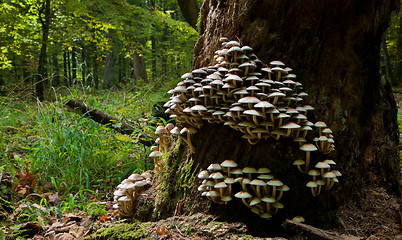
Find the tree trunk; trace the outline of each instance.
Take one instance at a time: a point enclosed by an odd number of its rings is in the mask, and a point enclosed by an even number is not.
[[[148,81],[147,76],[146,68],[144,58],[137,53],[133,53],[135,54],[132,54],[132,60],[133,72],[133,76],[136,82],[140,79],[141,79],[146,82]]]
[[[312,122],[323,121],[333,130],[336,150],[327,156],[311,155],[313,161],[332,159],[337,163],[334,168],[340,170],[343,175],[333,189],[324,192],[317,197],[313,197],[305,186],[311,177],[301,174],[292,164],[294,160],[305,156],[299,149],[299,145],[290,139],[267,140],[251,146],[243,137],[241,133],[221,124],[206,124],[191,138],[196,152],[191,155],[187,146],[178,145],[165,161],[165,168],[160,176],[160,184],[156,191],[155,203],[144,200],[136,211],[146,212],[155,219],[171,216],[179,199],[185,199],[183,212],[208,211],[227,220],[244,221],[253,230],[276,231],[283,219],[301,215],[309,219],[309,223],[328,227],[334,224],[334,211],[345,202],[358,200],[363,189],[379,186],[394,194],[399,194],[398,135],[396,116],[396,106],[389,83],[381,84],[379,70],[381,36],[389,24],[391,11],[397,8],[398,2],[393,0],[371,0],[363,5],[356,0],[330,1],[319,1],[239,0],[233,1],[217,0],[205,0],[201,12],[202,20],[200,36],[194,49],[194,68],[215,65],[214,53],[221,48],[220,37],[224,36],[252,47],[255,53],[265,65],[274,60],[280,60],[293,69],[308,96],[306,102],[316,109],[306,117]],[[235,160],[240,166],[269,167],[274,176],[289,186],[291,190],[283,194],[282,202],[285,207],[268,223],[254,214],[237,199],[225,205],[215,204],[200,195],[197,188],[201,181],[196,177],[201,169],[205,169],[212,163],[220,163],[226,159]],[[150,211],[146,206],[155,207]]]
[[[105,64],[104,77],[103,84],[103,88],[106,89],[110,88],[114,80],[114,53],[108,50],[106,51]]]
[[[73,47],[72,50],[71,58],[72,66],[72,78],[73,84],[78,84],[77,73],[77,66],[76,47]]]
[[[190,25],[192,27],[197,30],[197,20],[200,8],[197,0],[178,0],[178,3],[181,11],[185,19]]]
[[[98,66],[99,62],[98,64],[96,49],[95,45],[94,44],[93,53],[93,82],[94,80],[95,89],[98,89],[99,87],[99,79]]]
[[[53,86],[57,86],[56,87],[60,86],[60,69],[58,59],[58,55],[57,53],[53,53],[53,67],[54,65],[53,74]]]
[[[68,66],[67,59],[67,54],[68,54],[66,50],[64,50],[63,53],[63,70],[64,84],[65,86],[69,86],[69,82],[68,79],[69,79],[68,75],[68,71],[67,66]]]
[[[86,71],[87,65],[85,49],[85,45],[84,45],[81,52],[81,56],[82,62],[81,66],[82,78],[82,82],[83,86],[87,86],[86,79]]]
[[[48,41],[51,17],[50,4],[50,0],[45,0],[42,4],[41,9],[39,12],[39,20],[41,24],[42,32],[42,41],[39,58],[38,65],[38,74],[36,80],[36,94],[39,100],[44,100],[44,94],[46,83],[47,74],[46,67],[47,53],[46,55],[48,42]]]
[[[70,56],[70,52],[69,48],[66,52],[67,58],[67,64],[68,80],[69,85],[68,83],[68,85],[71,86],[73,85],[71,71],[71,63]]]

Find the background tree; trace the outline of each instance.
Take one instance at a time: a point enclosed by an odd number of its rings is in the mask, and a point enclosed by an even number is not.
[[[337,162],[337,167],[343,174],[337,187],[314,199],[305,187],[305,180],[291,163],[300,156],[298,144],[286,140],[276,141],[272,140],[264,141],[252,146],[242,139],[242,134],[225,126],[214,124],[205,124],[192,139],[196,151],[191,155],[187,147],[182,146],[166,160],[166,168],[161,177],[161,184],[157,191],[154,204],[147,202],[141,204],[148,204],[149,216],[160,218],[171,216],[177,203],[184,198],[184,212],[207,211],[230,220],[236,219],[248,223],[251,229],[269,228],[274,231],[283,218],[291,218],[296,215],[303,215],[319,225],[333,224],[333,211],[347,201],[358,201],[364,190],[376,187],[381,187],[394,194],[400,195],[397,144],[398,140],[395,103],[389,83],[381,82],[379,71],[381,38],[390,20],[391,12],[397,9],[398,2],[391,0],[384,1],[372,0],[363,5],[355,1],[297,2],[242,0],[233,2],[208,0],[203,3],[201,14],[200,36],[194,50],[194,69],[215,64],[214,52],[222,47],[219,38],[224,36],[252,47],[261,61],[266,64],[279,59],[292,68],[308,94],[307,103],[315,108],[314,114],[308,118],[313,121],[323,120],[332,129],[336,144],[336,151],[328,156]],[[236,160],[241,166],[268,167],[276,177],[288,183],[293,189],[282,198],[285,208],[269,226],[262,220],[243,206],[240,201],[222,205],[212,204],[198,193],[197,187],[200,182],[195,177],[201,169],[205,169],[212,163],[219,163],[226,159]]]

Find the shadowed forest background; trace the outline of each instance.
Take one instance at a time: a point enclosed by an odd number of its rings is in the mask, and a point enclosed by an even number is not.
[[[96,0],[85,1],[73,0],[62,1],[48,0],[4,0],[0,6],[0,239],[57,239],[69,239],[70,235],[77,239],[101,229],[104,223],[115,222],[118,218],[117,213],[112,207],[113,193],[117,185],[134,173],[142,173],[154,169],[154,162],[149,156],[158,136],[154,133],[157,127],[173,121],[164,113],[163,104],[170,99],[168,91],[176,86],[182,75],[207,60],[202,41],[197,39],[205,32],[205,21],[198,12],[202,11],[203,1],[149,0],[108,1]],[[383,34],[380,49],[380,69],[381,84],[392,87],[397,106],[398,137],[402,131],[402,10],[391,13],[389,26]],[[216,221],[210,217],[174,219],[165,223],[148,223],[144,225],[124,225],[125,228],[148,237],[179,239],[213,239],[215,235],[210,236],[211,226],[204,231],[184,222]],[[388,213],[378,224],[371,217],[367,224],[346,233],[362,237],[373,235],[377,237],[400,236],[401,225],[394,222],[400,216]],[[107,125],[100,124],[88,118],[89,113],[67,108],[66,103],[72,99],[77,100],[92,108],[117,118]],[[387,202],[400,204],[400,199],[385,191],[376,189],[375,193]],[[217,223],[225,226],[226,232],[248,233],[245,226]],[[175,178],[182,184],[185,194],[192,194],[180,171]],[[183,207],[179,199],[172,199],[174,215]],[[121,128],[122,124],[129,124],[130,134],[112,130]],[[371,229],[384,222],[391,222],[391,228]],[[270,234],[253,229],[251,232],[263,237]],[[399,205],[390,205],[394,212],[398,212]],[[399,141],[399,160],[402,155],[401,141]],[[139,219],[149,220],[152,212]],[[184,154],[183,145],[178,145],[178,151]],[[189,169],[198,171],[199,166],[195,164]],[[180,10],[179,4],[191,3],[191,8],[182,5]],[[119,239],[138,239],[131,235]],[[234,34],[232,41],[243,37]],[[166,206],[166,212],[172,211],[172,206]],[[72,224],[83,231],[72,230]],[[213,133],[226,134],[216,130],[212,128]],[[329,226],[334,222],[325,218]],[[163,174],[159,181],[167,180]],[[210,9],[204,8],[204,15]],[[217,1],[206,1],[213,4]]]

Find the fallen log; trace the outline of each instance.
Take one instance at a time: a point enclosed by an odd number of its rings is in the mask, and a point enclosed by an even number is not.
[[[357,240],[361,238],[349,235],[340,235],[336,233],[325,230],[315,227],[306,224],[300,223],[286,219],[282,225],[282,227],[289,231],[294,232],[313,240]]]
[[[84,103],[75,99],[71,99],[66,102],[65,106],[71,111],[75,112],[80,115],[82,115],[87,118],[91,119],[96,122],[106,126],[122,134],[128,135],[132,134],[138,129],[117,118],[101,111],[88,106]],[[140,143],[146,146],[151,146],[153,142],[142,139],[138,139]]]

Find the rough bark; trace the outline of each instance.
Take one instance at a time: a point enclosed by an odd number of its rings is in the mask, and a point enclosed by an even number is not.
[[[181,11],[185,19],[190,25],[192,28],[197,29],[197,20],[200,9],[199,5],[197,0],[178,0],[178,3]]]
[[[135,80],[136,81],[140,79],[141,79],[146,82],[148,81],[146,69],[145,62],[144,58],[137,53],[133,53],[135,54],[132,54],[132,60],[133,72],[133,76]]]
[[[111,85],[114,80],[114,56],[113,52],[109,51],[106,51],[105,63],[104,76],[103,83],[103,87],[104,89],[108,89]]]
[[[400,57],[398,58],[394,68],[395,83],[394,85],[398,86],[402,84],[402,58]],[[400,8],[399,13],[399,31],[398,35],[399,37],[397,41],[396,56],[401,56],[402,56],[402,11]]]
[[[393,85],[395,85],[395,81],[391,66],[389,53],[387,48],[386,39],[386,32],[385,32],[382,37],[381,48],[382,55],[384,63],[385,72],[388,79],[392,84]]]
[[[201,12],[202,20],[200,36],[194,50],[194,68],[216,64],[213,57],[215,51],[221,48],[219,38],[224,36],[252,47],[260,60],[266,64],[274,60],[281,60],[292,69],[308,94],[307,103],[316,109],[309,117],[310,121],[322,120],[332,129],[336,144],[336,151],[328,156],[337,162],[336,168],[344,174],[335,188],[315,198],[305,188],[307,177],[302,176],[291,163],[300,156],[298,145],[289,140],[276,141],[272,140],[264,141],[252,146],[242,139],[242,134],[228,127],[216,124],[206,124],[191,138],[197,152],[191,155],[184,145],[177,146],[166,161],[166,168],[160,177],[161,181],[156,196],[155,203],[144,202],[156,208],[146,217],[163,218],[173,213],[175,204],[181,199],[185,199],[184,212],[207,211],[228,220],[244,221],[253,230],[261,232],[261,228],[275,235],[279,230],[278,225],[286,218],[301,215],[320,227],[328,227],[335,224],[333,213],[341,204],[359,198],[362,189],[380,185],[393,194],[400,194],[399,181],[398,154],[397,150],[398,140],[395,103],[390,85],[381,83],[379,73],[380,49],[381,37],[389,22],[391,12],[397,8],[398,2],[391,0],[371,0],[362,6],[357,0],[349,1],[282,1],[238,0],[234,1],[216,0],[205,0]],[[234,159],[240,166],[269,167],[275,176],[290,186],[292,190],[284,194],[283,201],[285,207],[269,224],[251,212],[240,202],[233,201],[226,205],[212,204],[197,192],[197,186],[201,182],[195,177],[201,169],[206,169],[211,162],[219,163],[226,159]]]
[[[39,13],[39,22],[41,23],[42,35],[42,40],[38,64],[38,74],[36,78],[36,94],[39,100],[44,100],[44,94],[45,88],[47,81],[46,79],[47,75],[46,65],[47,55],[47,49],[49,34],[51,17],[50,4],[50,0],[45,0],[42,4]]]

